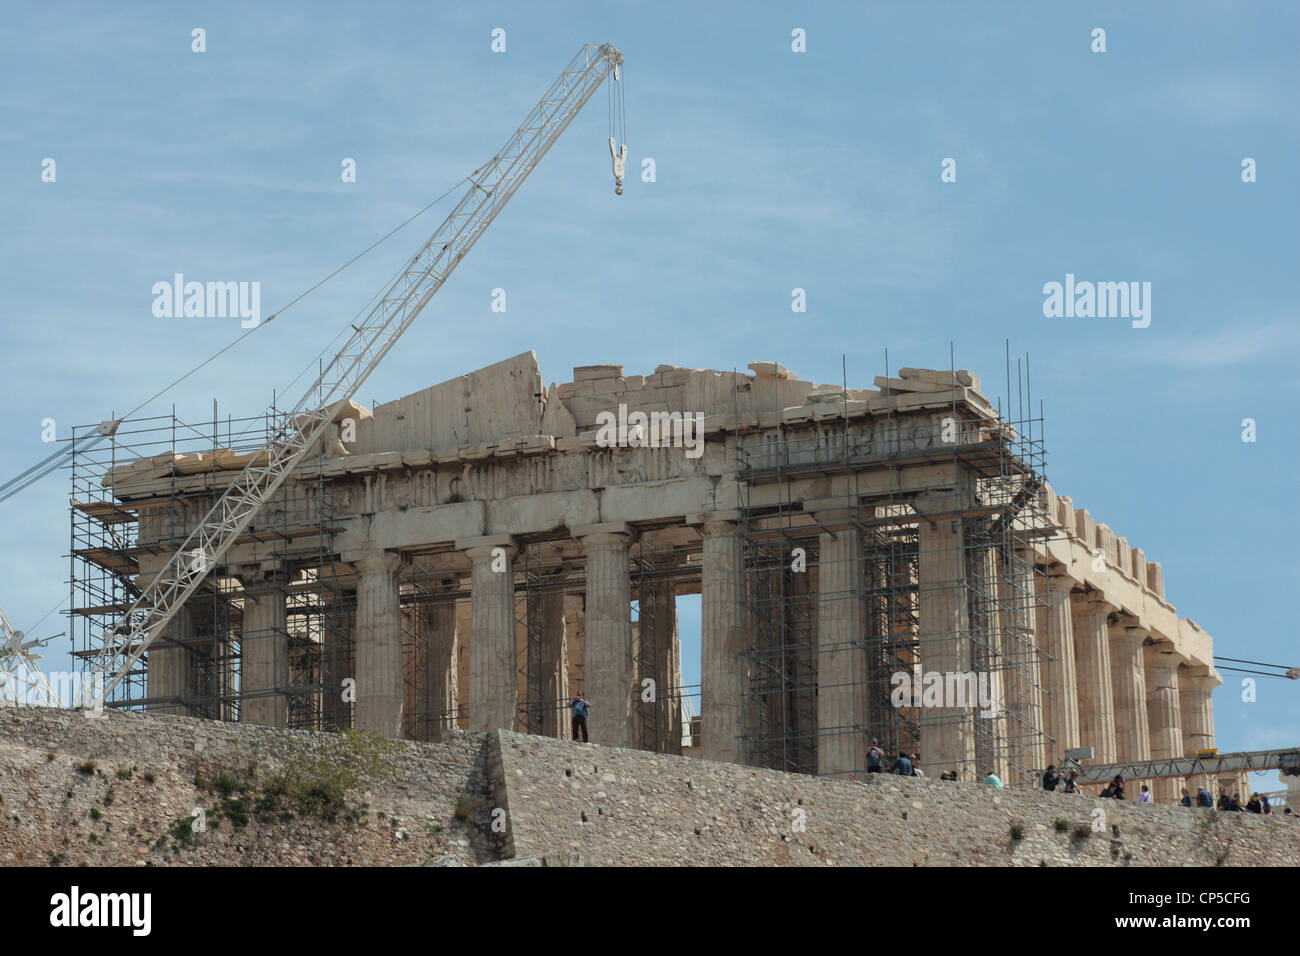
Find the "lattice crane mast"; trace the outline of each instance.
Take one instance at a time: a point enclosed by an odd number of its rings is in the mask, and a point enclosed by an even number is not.
[[[10,702],[5,688],[0,688],[0,705],[33,702],[43,706],[59,706],[56,693],[36,661],[40,659],[40,655],[32,653],[33,649],[43,646],[47,640],[26,640],[24,633],[13,628],[4,612],[0,608],[0,678],[13,682],[14,699]],[[25,683],[36,696],[34,701],[22,691]]]
[[[105,701],[150,645],[322,435],[339,403],[352,397],[442,285],[567,126],[611,73],[620,81],[624,54],[609,44],[584,45],[501,150],[492,159],[469,176],[469,184],[455,207],[362,322],[353,325],[351,336],[289,413],[284,413],[271,444],[245,467],[130,607],[109,628],[92,666],[105,680],[90,684]],[[616,188],[621,192],[622,162],[616,162]]]

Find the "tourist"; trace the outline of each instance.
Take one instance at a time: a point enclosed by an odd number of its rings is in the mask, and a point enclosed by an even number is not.
[[[1193,800],[1187,788],[1182,788],[1181,791],[1180,805],[1189,808],[1193,806]]]
[[[587,720],[590,706],[584,695],[580,692],[573,699],[570,704],[572,715],[572,739],[576,742],[579,738],[579,731],[581,731],[581,738],[584,743],[589,743],[588,735]]]
[[[1142,783],[1138,798],[1138,802],[1144,804],[1152,804],[1152,795],[1147,785]]]
[[[991,769],[983,782],[984,784],[997,787],[1003,787],[1003,783]]]
[[[1055,792],[1060,782],[1060,777],[1056,772],[1055,765],[1049,765],[1042,778],[1042,785],[1044,790],[1050,792]]]
[[[1120,775],[1116,775],[1113,781],[1113,791],[1111,795],[1114,799],[1125,800],[1124,789],[1124,778]]]
[[[1239,793],[1235,793],[1230,801],[1229,810],[1235,812],[1239,812],[1243,811],[1243,806],[1241,802]]]
[[[1199,787],[1196,799],[1196,805],[1200,808],[1207,808],[1214,809],[1213,797],[1210,791],[1204,787]]]
[[[1226,791],[1222,789],[1218,800],[1217,807],[1218,811],[1227,811],[1231,809],[1231,801]]]
[[[1068,778],[1065,782],[1063,792],[1069,794],[1079,794],[1081,791],[1077,781],[1078,775],[1078,771],[1071,771]]]
[[[904,776],[912,776],[912,765],[905,751],[900,751],[891,768],[891,773]]]
[[[866,755],[867,769],[867,773],[879,773],[883,772],[883,761],[885,757],[885,752],[879,747],[877,739],[873,738]]]
[[[1100,798],[1113,798],[1115,795],[1115,785],[1112,781],[1104,787],[1100,794]]]
[[[1261,812],[1266,815],[1272,815],[1271,804],[1267,795],[1262,794],[1260,795],[1261,807]]]
[[[917,777],[924,777],[925,775],[920,766],[920,761],[919,754],[913,753],[910,758],[910,761],[912,765],[912,776]]]
[[[1262,813],[1262,807],[1258,793],[1252,793],[1248,800],[1245,808],[1247,812],[1258,814]]]

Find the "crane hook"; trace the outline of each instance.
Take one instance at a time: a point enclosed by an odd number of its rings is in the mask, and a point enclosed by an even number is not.
[[[616,185],[616,195],[623,195],[623,180],[625,173],[627,150],[626,144],[622,144],[621,151],[617,149],[615,139],[611,136],[608,141],[609,147],[613,162],[613,169]]]

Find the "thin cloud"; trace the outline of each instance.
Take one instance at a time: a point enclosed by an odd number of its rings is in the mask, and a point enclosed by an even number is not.
[[[1241,322],[1229,328],[1201,334],[1180,335],[1127,350],[1123,355],[1130,361],[1145,364],[1161,364],[1191,371],[1228,368],[1235,366],[1266,361],[1270,363],[1290,362],[1300,355],[1300,329],[1295,320],[1278,320],[1252,327]]]

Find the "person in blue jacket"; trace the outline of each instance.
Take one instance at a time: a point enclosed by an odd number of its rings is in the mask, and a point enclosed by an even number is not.
[[[581,731],[581,738],[584,743],[589,742],[588,736],[587,719],[590,705],[582,693],[578,693],[570,703],[572,714],[572,739],[576,742],[579,738],[579,731]]]

